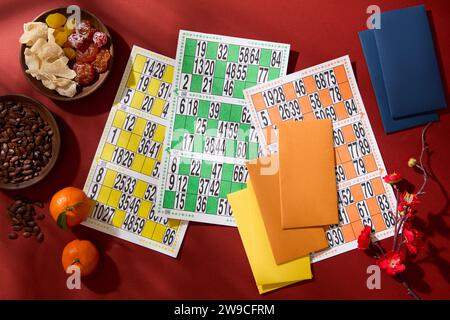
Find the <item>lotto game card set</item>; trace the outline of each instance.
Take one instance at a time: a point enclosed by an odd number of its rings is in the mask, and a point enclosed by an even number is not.
[[[189,220],[232,226],[236,226],[226,194],[245,188],[248,175],[245,163],[262,155],[276,152],[276,125],[282,121],[329,118],[333,120],[339,207],[339,224],[331,226],[326,233],[330,249],[313,255],[313,261],[318,261],[355,248],[357,236],[364,225],[371,225],[379,239],[392,235],[394,195],[381,179],[385,168],[356,84],[349,58],[344,57],[286,76],[290,45],[186,31],[180,31],[176,61],[135,46],[133,50],[99,144],[85,187],[86,194],[97,202],[85,225],[172,256],[176,256],[184,236]]]

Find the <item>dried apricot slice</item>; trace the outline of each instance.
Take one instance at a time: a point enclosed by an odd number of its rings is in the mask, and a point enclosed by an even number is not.
[[[69,34],[63,27],[56,29],[54,33],[55,41],[58,45],[62,47],[67,42]]]
[[[76,20],[75,18],[71,18],[70,20],[69,18],[64,26],[64,28],[66,31],[70,31],[70,33],[71,33],[75,31]]]
[[[54,14],[49,14],[46,18],[46,22],[49,27],[52,28],[56,29],[61,27],[65,24],[67,19],[63,14],[59,13],[52,13]]]
[[[69,47],[65,47],[64,49],[63,47],[63,50],[66,56],[71,60],[75,58],[76,57],[76,53],[74,49]]]

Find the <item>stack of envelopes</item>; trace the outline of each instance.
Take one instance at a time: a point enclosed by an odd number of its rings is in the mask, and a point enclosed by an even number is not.
[[[334,155],[331,120],[290,121],[282,124],[279,128],[278,153],[248,163],[249,178],[246,189],[227,195],[260,293],[266,292],[303,280],[312,278],[309,254],[328,248],[328,243],[325,237],[325,226],[338,223],[338,210]]]
[[[371,78],[386,134],[431,122],[436,121],[440,118],[436,111],[446,107],[445,95],[434,46],[433,38],[425,6],[422,5],[381,13],[380,28],[361,31],[359,35]]]

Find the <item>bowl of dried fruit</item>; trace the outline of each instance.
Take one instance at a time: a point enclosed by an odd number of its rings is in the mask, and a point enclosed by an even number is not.
[[[109,32],[103,23],[91,13],[81,9],[80,19],[71,18],[66,12],[66,7],[49,10],[42,13],[31,22],[25,23],[23,27],[24,31],[19,40],[21,44],[20,59],[23,72],[34,88],[52,99],[67,101],[75,100],[88,96],[99,88],[105,81],[109,74],[113,59],[113,46]]]
[[[60,146],[60,136],[57,124],[52,114],[43,104],[29,97],[22,95],[5,95],[0,97],[0,189],[16,190],[25,188],[35,184],[44,179],[53,167],[59,154]]]

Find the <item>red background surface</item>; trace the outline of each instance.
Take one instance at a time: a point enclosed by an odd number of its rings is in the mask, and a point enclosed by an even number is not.
[[[33,90],[22,74],[19,62],[19,39],[23,23],[31,20],[44,10],[73,3],[73,1],[4,1],[0,2],[0,94],[22,93],[40,100],[56,115],[62,136],[62,151],[55,168],[43,182],[20,193],[48,202],[54,192],[68,185],[83,186],[133,43],[171,57],[175,57],[179,29],[183,29],[241,37],[289,43],[292,49],[289,73],[348,54],[352,60],[361,93],[387,168],[401,172],[411,183],[419,185],[422,177],[406,166],[409,156],[419,156],[421,128],[417,128],[389,135],[384,132],[357,32],[366,28],[366,8],[371,4],[378,4],[382,11],[424,3],[431,12],[437,48],[447,92],[450,75],[450,2],[446,1],[246,1],[238,0],[216,1],[77,1],[80,6],[94,13],[110,28],[115,46],[115,61],[111,76],[102,88],[92,96],[73,103],[52,101]],[[371,258],[355,250],[313,265],[314,279],[262,296],[258,295],[254,281],[237,229],[191,222],[177,260],[153,251],[84,227],[65,232],[57,228],[49,215],[41,224],[47,238],[42,245],[31,239],[7,240],[10,225],[4,209],[14,193],[0,192],[0,298],[29,299],[314,299],[398,299],[408,298],[403,287],[388,276],[382,275],[381,290],[368,290],[366,286],[366,267],[374,262]],[[419,208],[419,223],[427,237],[425,250],[418,255],[416,264],[408,268],[407,275],[422,298],[450,298],[450,250],[448,244],[450,229],[448,190],[450,186],[449,149],[450,117],[448,109],[441,113],[441,120],[430,128],[428,138],[431,149],[429,165],[435,177],[427,187],[427,194]],[[66,289],[66,276],[61,267],[60,256],[64,245],[78,236],[92,240],[102,251],[101,263],[96,273],[83,281],[82,291]]]

